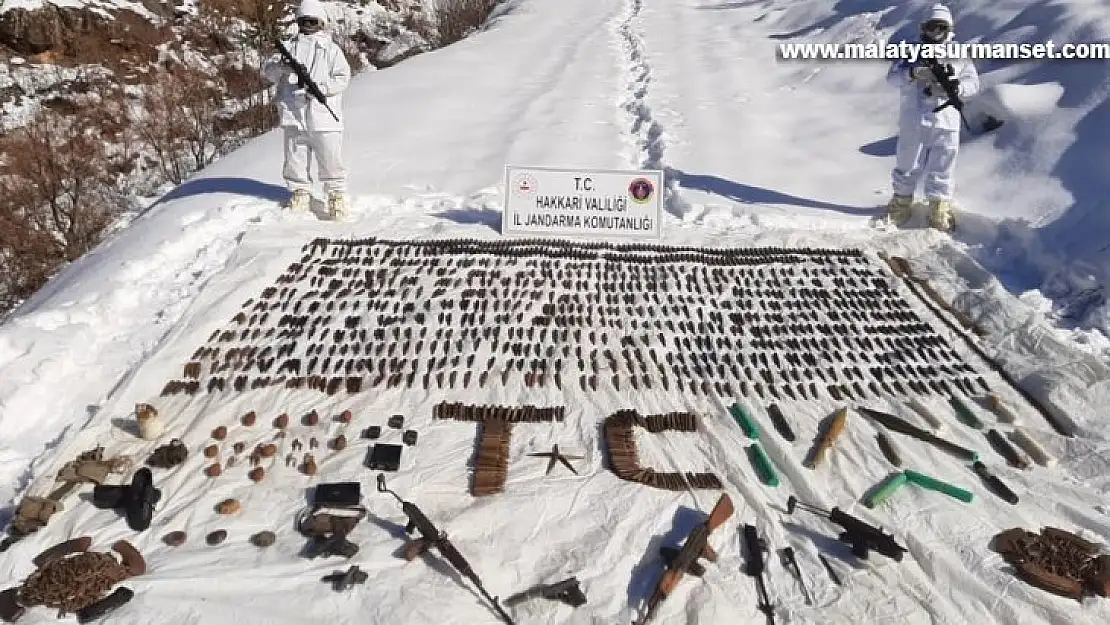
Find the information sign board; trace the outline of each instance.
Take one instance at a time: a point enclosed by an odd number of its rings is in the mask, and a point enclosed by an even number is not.
[[[508,235],[617,236],[641,239],[658,239],[661,235],[660,220],[662,204],[663,172],[654,170],[635,171],[585,170],[506,166],[506,198],[502,221],[502,233]]]

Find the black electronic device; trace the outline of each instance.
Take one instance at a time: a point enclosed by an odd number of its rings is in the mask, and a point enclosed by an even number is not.
[[[338,482],[336,483],[323,483],[316,486],[313,503],[317,506],[326,506],[347,507],[359,505],[361,500],[360,482]]]
[[[371,469],[385,471],[395,471],[399,470],[401,457],[403,449],[403,445],[376,443],[370,452],[366,465]]]

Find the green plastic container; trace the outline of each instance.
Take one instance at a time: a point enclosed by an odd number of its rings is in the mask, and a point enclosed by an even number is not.
[[[864,501],[864,505],[870,508],[880,505],[888,499],[896,490],[904,485],[908,482],[908,478],[905,472],[901,472],[890,477],[885,484],[873,493]]]
[[[749,412],[745,409],[743,405],[737,402],[730,409],[731,414],[741,428],[749,438],[758,439],[760,435],[759,428]]]
[[[764,483],[770,486],[777,487],[779,484],[779,480],[771,462],[765,453],[757,443],[753,443],[749,448],[752,453],[755,466]]]
[[[967,503],[972,502],[973,496],[971,492],[912,470],[905,470],[904,473],[909,482],[916,484],[924,488],[941,492]]]

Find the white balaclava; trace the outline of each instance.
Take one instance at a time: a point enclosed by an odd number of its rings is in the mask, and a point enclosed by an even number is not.
[[[325,27],[328,22],[328,16],[324,4],[319,0],[302,0],[297,10],[296,15],[298,19],[305,17],[318,18]]]
[[[947,40],[954,28],[954,21],[950,10],[946,5],[938,3],[933,5],[928,16],[921,24],[922,30],[922,39],[930,43],[940,43]],[[930,36],[926,33],[925,26],[935,22],[942,22],[948,25],[948,31],[938,39]]]

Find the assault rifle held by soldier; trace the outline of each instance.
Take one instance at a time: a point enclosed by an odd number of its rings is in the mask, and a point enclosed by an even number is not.
[[[415,504],[402,500],[396,493],[386,488],[384,473],[379,473],[377,480],[377,490],[392,495],[402,504],[402,508],[409,521],[405,529],[409,533],[419,529],[421,537],[406,545],[405,558],[410,561],[429,549],[434,548],[461,574],[472,582],[486,600],[490,602],[498,616],[509,625],[515,625],[511,618],[500,605],[497,598],[489,595],[477,575],[466,560],[444,534],[440,532]]]
[[[706,521],[694,528],[686,539],[681,550],[663,546],[660,552],[667,564],[666,570],[648,601],[645,613],[634,625],[642,625],[650,620],[661,602],[674,591],[684,574],[688,572],[699,577],[706,571],[698,561],[702,556],[711,562],[716,562],[717,554],[708,544],[708,537],[713,531],[731,517],[734,511],[733,503],[727,494],[722,494]]]
[[[323,105],[338,123],[339,118],[329,105],[326,97],[318,85],[312,79],[308,70],[301,62],[296,59],[280,39],[275,40],[277,49],[285,61],[292,69],[298,78],[300,87],[305,89],[318,101]]]
[[[837,508],[827,511],[798,501],[796,497],[791,495],[788,500],[787,513],[792,515],[799,504],[805,510],[825,517],[832,522],[841,526],[844,530],[839,537],[841,541],[851,545],[853,554],[862,559],[867,559],[870,551],[874,550],[887,557],[900,562],[906,549],[895,542],[893,536],[883,533],[881,529],[870,525],[857,518],[846,513]]]
[[[944,91],[949,99],[945,102],[933,109],[934,113],[951,106],[957,110],[966,129],[971,131],[970,125],[963,113],[964,104],[959,95],[959,84],[954,75],[954,68],[950,65],[943,65],[935,58],[929,58],[925,60],[927,68],[933,73],[937,83]]]

